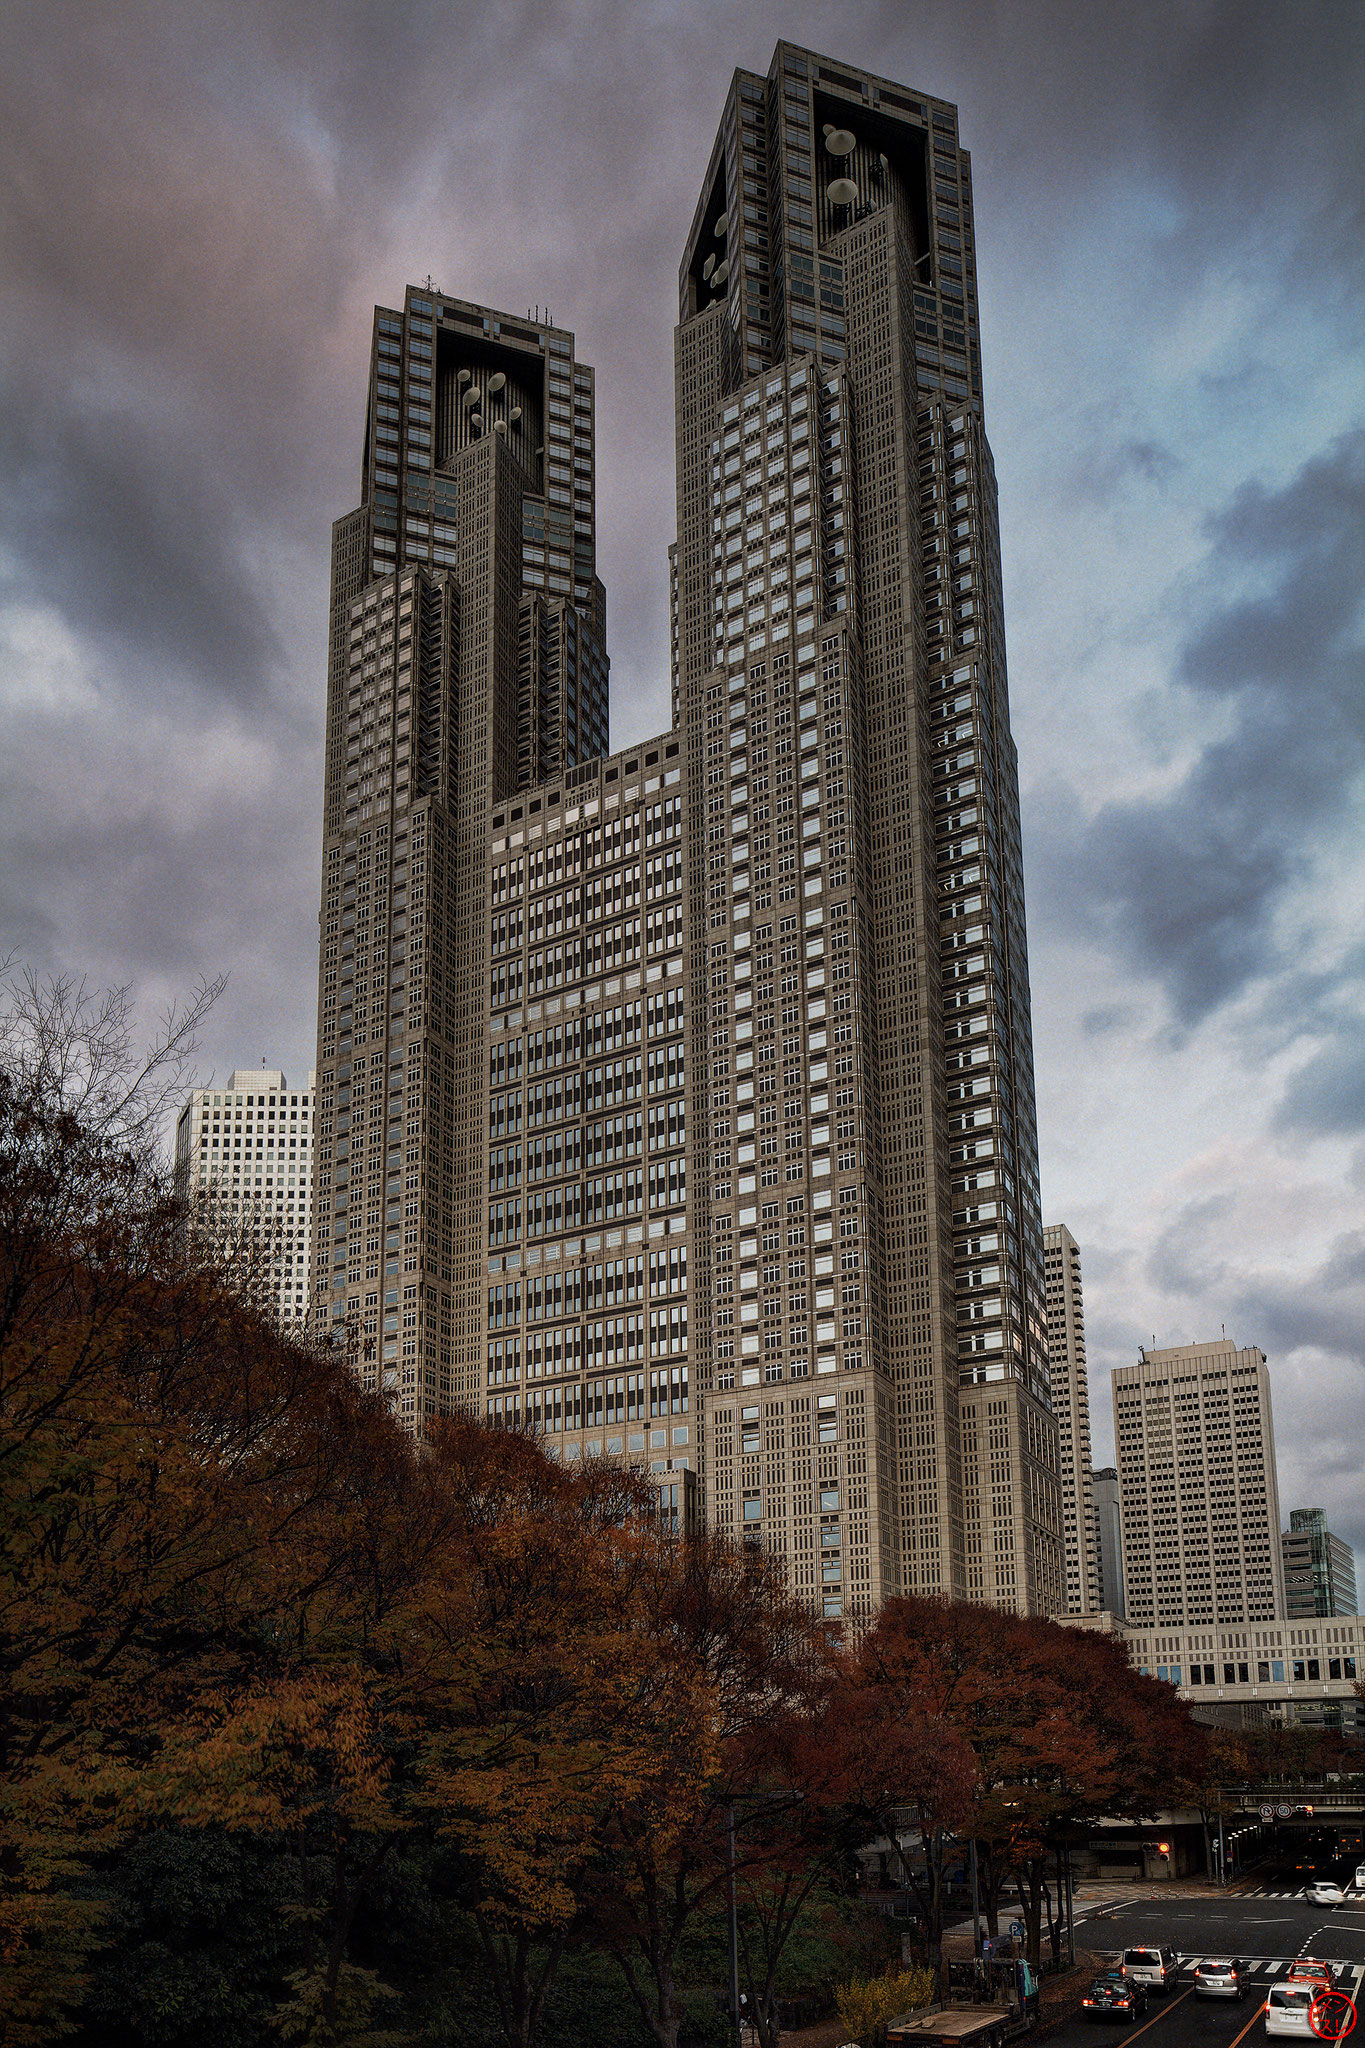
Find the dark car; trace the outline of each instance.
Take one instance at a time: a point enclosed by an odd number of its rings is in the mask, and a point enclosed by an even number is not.
[[[1082,2000],[1082,2012],[1091,2019],[1123,2019],[1131,2022],[1147,2012],[1149,1997],[1144,1986],[1114,1971],[1094,1980]]]

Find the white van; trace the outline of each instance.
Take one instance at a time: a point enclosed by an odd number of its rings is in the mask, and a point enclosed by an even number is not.
[[[1320,1986],[1303,1984],[1278,1983],[1270,1989],[1265,2012],[1265,2026],[1267,2034],[1285,2034],[1312,2037],[1310,2014],[1314,1999],[1318,1994]]]
[[[1150,1945],[1127,1946],[1122,1952],[1120,1970],[1122,1975],[1152,1990],[1164,1992],[1177,1980],[1179,1972],[1178,1953],[1169,1947]]]

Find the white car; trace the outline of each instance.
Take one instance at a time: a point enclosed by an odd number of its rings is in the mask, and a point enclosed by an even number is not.
[[[1365,1891],[1365,1862],[1357,1866],[1354,1876],[1354,1883],[1357,1890]]]
[[[1310,2017],[1314,1996],[1318,1987],[1280,1983],[1271,1988],[1265,2008],[1265,2029],[1267,2034],[1296,2034],[1311,2038],[1312,2030]]]
[[[1318,1880],[1309,1884],[1305,1889],[1304,1896],[1308,1903],[1321,1907],[1335,1907],[1344,1903],[1345,1895],[1340,1885],[1332,1881]]]

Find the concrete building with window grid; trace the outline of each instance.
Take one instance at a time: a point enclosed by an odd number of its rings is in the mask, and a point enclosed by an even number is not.
[[[1098,1533],[1091,1466],[1091,1438],[1080,1254],[1078,1244],[1065,1225],[1044,1226],[1043,1243],[1050,1369],[1053,1403],[1058,1428],[1066,1584],[1066,1614],[1085,1615],[1100,1609]]]
[[[1225,1339],[1141,1353],[1138,1364],[1114,1370],[1112,1377],[1126,1616],[1131,1628],[1187,1628],[1276,1621],[1285,1614],[1278,1495],[1269,1377],[1264,1353]]]
[[[1358,1696],[1358,1680],[1365,1675],[1365,1617],[1306,1618],[1282,1617],[1245,1626],[1140,1627],[1107,1613],[1076,1620],[1076,1626],[1112,1631],[1122,1642],[1135,1669],[1176,1686],[1200,1718],[1217,1725],[1254,1726],[1268,1721],[1365,1734],[1365,1705]]]
[[[864,1619],[891,1593],[937,1591],[1039,1613],[1064,1606],[1061,1493],[1047,1345],[1015,754],[1009,731],[994,481],[983,416],[968,160],[947,104],[781,43],[766,74],[735,73],[682,260],[675,351],[678,535],[671,551],[674,726],[667,735],[608,754],[604,595],[594,569],[593,379],[566,332],[416,287],[376,315],[360,505],[335,527],[319,1005],[315,1292],[321,1318],[411,1425],[457,1401],[534,1423],[564,1459],[616,1454],[649,1461],[676,1517],[695,1512],[782,1558],[792,1584],[827,1615]]]
[[[224,1249],[241,1252],[257,1268],[261,1291],[285,1327],[303,1333],[309,1310],[307,1275],[312,1179],[311,1151],[313,1075],[306,1089],[291,1089],[281,1070],[234,1070],[224,1087],[194,1089],[177,1119],[175,1165],[177,1196],[191,1207],[200,1228]]]
[[[1311,1616],[1353,1615],[1358,1611],[1354,1551],[1327,1528],[1326,1513],[1322,1508],[1291,1509],[1289,1530],[1282,1532],[1281,1543],[1287,1614],[1295,1619]]]

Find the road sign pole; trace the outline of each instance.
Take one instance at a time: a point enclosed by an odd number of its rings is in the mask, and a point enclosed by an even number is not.
[[[979,1901],[977,1843],[973,1837],[969,1844],[971,1899],[972,1907],[974,1954],[979,1963],[982,1955]]]

